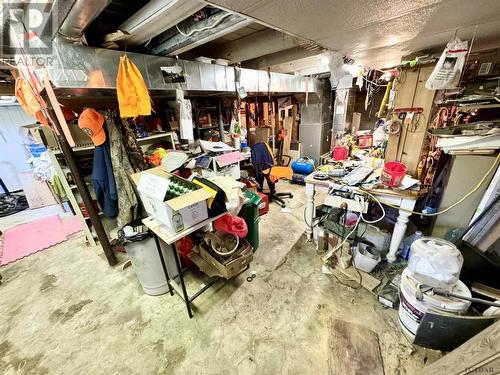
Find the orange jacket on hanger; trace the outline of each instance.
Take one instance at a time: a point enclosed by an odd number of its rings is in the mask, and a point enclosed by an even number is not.
[[[135,117],[141,115],[151,115],[151,101],[147,87],[141,74],[136,65],[125,55],[120,58],[116,83],[119,106],[120,117],[124,118],[131,117]]]
[[[15,84],[15,95],[18,101],[23,109],[27,115],[32,116],[43,125],[48,127],[49,126],[47,118],[46,118],[41,110],[47,106],[41,97],[38,101],[33,91],[33,90],[27,81],[21,77],[17,77]]]

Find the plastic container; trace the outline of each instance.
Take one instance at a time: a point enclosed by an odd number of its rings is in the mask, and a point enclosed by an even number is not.
[[[364,134],[366,135],[362,135],[358,136],[358,147],[361,148],[369,148],[373,146],[373,135],[371,134]]]
[[[242,217],[245,221],[247,225],[248,229],[248,234],[246,239],[252,247],[254,252],[256,251],[259,245],[259,207],[262,202],[262,200],[258,194],[246,190],[245,195],[250,200],[243,205],[240,212],[238,216]]]
[[[39,158],[43,152],[47,151],[47,148],[42,144],[37,144],[33,143],[28,145],[28,149],[31,154],[34,158]]]
[[[416,231],[415,233],[409,236],[404,240],[402,244],[401,257],[406,260],[408,260],[409,259],[411,246],[415,241],[423,237],[423,235],[421,231]]]
[[[407,172],[407,167],[403,163],[397,162],[388,162],[384,164],[380,179],[382,183],[389,187],[396,187],[401,185],[403,179]]]
[[[453,243],[438,238],[430,237],[424,237],[414,241],[411,245],[411,251],[408,264],[408,268],[414,278],[426,285],[447,290],[451,290],[459,281],[459,277],[463,262],[463,258],[461,253]]]
[[[164,273],[158,251],[154,239],[149,231],[145,231],[139,236],[124,236],[125,243],[124,245],[138,279],[145,293],[154,296],[164,294],[169,291],[166,277]],[[172,251],[168,245],[162,243],[161,249],[167,268],[170,278],[177,275],[176,269],[173,265],[175,261]]]
[[[241,137],[240,139],[239,135],[233,134],[233,144],[235,149],[240,150],[241,146],[240,141],[241,143]]]
[[[373,134],[373,145],[376,146],[388,139],[387,135],[384,130],[384,125],[380,125],[382,126],[377,127]]]
[[[377,265],[381,260],[380,254],[378,253],[376,249],[366,244],[362,243],[358,243],[358,244],[355,250],[354,257],[354,264],[358,269],[368,273],[372,271]]]
[[[334,146],[333,155],[334,160],[346,160],[348,156],[348,149],[345,147]]]
[[[293,171],[293,172],[297,174],[308,175],[314,171],[314,162],[313,160],[306,157],[304,158],[300,158],[297,160],[292,162],[291,167]]]
[[[404,332],[411,337],[414,338],[422,319],[426,312],[453,314],[460,314],[466,312],[470,305],[469,301],[462,300],[449,297],[434,295],[431,293],[424,293],[421,301],[417,300],[415,296],[420,283],[416,279],[412,277],[408,268],[405,268],[401,276],[401,281],[399,289],[400,300],[399,311],[399,318],[400,324]],[[460,295],[471,298],[471,293],[465,284],[459,281],[451,291],[455,294]]]
[[[375,246],[377,250],[382,251],[387,251],[389,248],[392,235],[387,230],[379,228],[375,225],[362,223],[358,227],[358,236],[371,243]]]

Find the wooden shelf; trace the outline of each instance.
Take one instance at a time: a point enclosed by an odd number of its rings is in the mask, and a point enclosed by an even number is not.
[[[137,138],[137,142],[140,143],[144,143],[151,140],[159,139],[172,136],[172,132],[165,132],[163,133],[159,133],[153,134],[149,136],[141,138]]]
[[[214,125],[216,126],[205,127],[201,127],[200,125],[199,129],[200,131],[203,130],[209,130],[218,129],[219,127],[219,125]]]
[[[102,216],[103,214],[102,210],[101,212],[98,212],[98,216]],[[90,220],[90,219],[89,215],[88,217],[84,217],[84,218],[86,221]]]
[[[146,143],[150,141],[167,137],[171,137],[173,133],[174,132],[165,132],[163,133],[156,133],[146,137],[140,138],[136,138],[137,142],[140,143]],[[76,147],[72,148],[73,152],[82,152],[94,150],[95,146],[91,145],[88,146]],[[57,155],[62,154],[62,150],[57,149],[53,151],[55,155]]]
[[[76,147],[72,148],[73,152],[82,152],[94,150],[95,146],[84,146],[82,147]],[[54,154],[57,155],[63,154],[62,153],[62,151],[58,149],[56,150],[54,150]]]

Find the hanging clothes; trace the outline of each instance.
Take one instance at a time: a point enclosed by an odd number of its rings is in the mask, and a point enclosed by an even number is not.
[[[28,81],[21,77],[18,77],[15,82],[15,95],[19,103],[27,115],[35,117],[38,122],[47,127],[49,127],[48,121],[43,113],[42,109],[46,108],[46,104],[41,97],[37,99],[33,90]]]
[[[135,173],[141,171],[148,169],[148,166],[141,148],[138,143],[134,132],[131,128],[130,124],[124,119],[122,119],[115,115],[115,124],[119,130],[122,136],[123,144]]]
[[[119,229],[127,224],[140,217],[140,206],[129,176],[135,172],[129,160],[126,150],[122,141],[122,137],[111,112],[107,112],[105,115],[110,145],[110,151],[114,177],[115,177],[118,200],[118,210],[117,223]]]
[[[151,101],[147,87],[139,70],[135,64],[125,55],[120,57],[120,61],[116,80],[117,94],[120,116],[123,118],[132,117],[136,117],[140,115],[151,115]]]
[[[94,151],[92,175],[94,191],[98,202],[103,212],[104,216],[111,217],[115,217],[118,213],[118,198],[115,179],[114,177],[111,158],[109,143],[107,140],[104,144],[95,147]]]

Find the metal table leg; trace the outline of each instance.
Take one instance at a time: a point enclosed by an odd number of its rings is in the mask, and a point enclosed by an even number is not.
[[[175,243],[171,246],[173,253],[179,278],[184,299],[188,313],[189,317],[192,318],[193,316],[191,309],[189,296],[188,296],[185,285],[184,280],[183,274],[178,253],[176,248]]]
[[[170,284],[170,278],[168,272],[163,255],[161,247],[158,236],[154,233],[154,238],[155,242],[159,255],[162,267],[163,270],[166,278],[169,291],[170,295],[173,296],[173,290]]]

